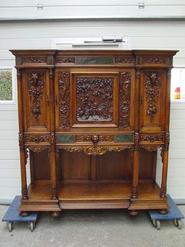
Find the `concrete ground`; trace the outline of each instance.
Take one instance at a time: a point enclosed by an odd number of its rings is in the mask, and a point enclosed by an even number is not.
[[[16,224],[13,232],[9,233],[6,227],[6,223],[2,222],[0,224],[0,247],[46,247],[50,246],[57,247],[135,247],[185,247],[185,222],[183,220],[184,226],[183,230],[179,230],[170,222],[162,222],[160,231],[157,231],[152,225],[146,213],[142,213],[136,217],[130,217],[126,211],[118,210],[114,210],[112,211],[65,211],[59,219],[54,219],[48,214],[41,214],[35,230],[32,234],[26,224],[22,223]],[[0,206],[0,217],[1,219],[7,209],[7,206]],[[185,206],[179,206],[183,213],[185,214]]]

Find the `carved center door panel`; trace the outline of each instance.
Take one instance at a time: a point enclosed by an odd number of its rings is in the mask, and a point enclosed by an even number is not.
[[[55,90],[56,98],[56,127],[58,131],[74,131],[80,128],[105,128],[122,128],[128,130],[133,130],[133,100],[134,74],[132,70],[121,71],[116,69],[106,69],[102,70],[94,69],[74,69],[74,68],[69,71],[64,71],[60,70],[56,71],[56,86]]]
[[[24,111],[23,113],[24,117],[24,121],[25,131],[35,132],[44,131],[49,131],[50,129],[50,116],[49,101],[50,97],[49,82],[49,76],[48,71],[43,69],[38,69],[40,70],[25,70],[23,74],[23,78],[22,89],[23,97]]]
[[[166,97],[167,77],[167,72],[164,70],[156,70],[158,69],[152,70],[143,70],[141,73],[140,95],[140,128],[141,132],[159,132],[163,130],[164,130],[165,118],[166,101]]]

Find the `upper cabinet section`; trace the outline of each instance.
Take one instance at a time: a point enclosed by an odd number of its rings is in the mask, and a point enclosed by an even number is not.
[[[172,64],[173,55],[175,55],[177,51],[117,50],[74,50],[15,50],[11,52],[16,56],[16,66],[21,77],[19,81],[22,94],[22,98],[24,125],[24,131],[29,132],[49,132],[54,129],[58,132],[65,132],[104,131],[115,130],[119,132],[131,132],[138,131],[144,134],[148,132],[153,133],[157,133],[168,129],[167,123],[169,116],[170,85],[169,74]]]

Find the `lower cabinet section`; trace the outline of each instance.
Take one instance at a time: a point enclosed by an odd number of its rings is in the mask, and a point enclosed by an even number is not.
[[[133,197],[133,150],[125,150],[118,152],[108,152],[102,155],[88,155],[83,152],[70,152],[60,149],[57,152],[57,160],[56,164],[57,168],[56,199],[52,197],[53,190],[52,186],[51,171],[52,166],[49,157],[50,153],[47,149],[38,153],[30,151],[31,183],[28,187],[27,195],[27,199],[23,199],[20,209],[21,212],[32,211],[49,211],[57,213],[63,210],[72,209],[128,209],[131,214],[135,215],[140,210],[147,210],[151,209],[168,210],[167,202],[165,197],[161,197],[161,192],[160,188],[155,182],[156,158],[156,151],[149,151],[141,149],[139,153],[139,182],[137,188],[137,195]]]

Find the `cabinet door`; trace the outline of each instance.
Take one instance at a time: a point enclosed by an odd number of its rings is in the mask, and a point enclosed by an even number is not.
[[[159,132],[163,130],[164,129],[165,119],[165,114],[167,110],[166,108],[167,84],[167,79],[166,72],[165,70],[153,69],[146,69],[141,72],[140,96],[140,131],[143,132]]]
[[[31,132],[48,131],[50,130],[50,113],[49,104],[50,100],[49,79],[49,75],[47,70],[41,69],[28,69],[23,71],[22,90],[24,120],[25,131]]]
[[[58,70],[56,73],[55,90],[57,100],[56,101],[56,128],[61,130],[85,128],[91,127],[100,128],[119,128],[127,130],[131,130],[133,127],[133,113],[134,109],[133,104],[134,90],[134,71],[130,70],[108,69],[96,69],[98,68],[88,69],[81,68],[79,69],[71,69],[67,71]]]

